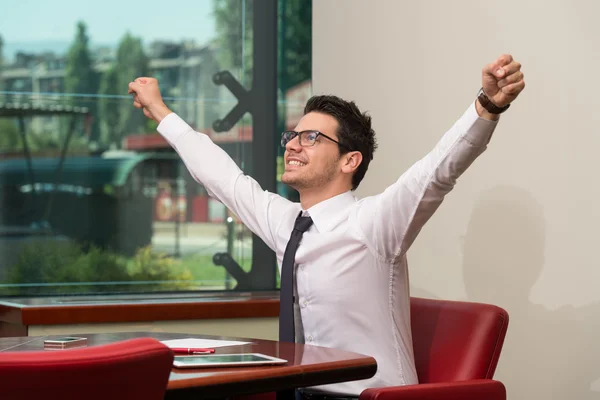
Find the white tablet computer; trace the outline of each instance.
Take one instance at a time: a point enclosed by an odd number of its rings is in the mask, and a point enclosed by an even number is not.
[[[242,354],[213,354],[205,355],[183,356],[175,356],[174,361],[174,366],[178,368],[228,367],[237,366],[270,365],[278,365],[287,363],[287,360],[282,359],[258,353],[246,353]]]

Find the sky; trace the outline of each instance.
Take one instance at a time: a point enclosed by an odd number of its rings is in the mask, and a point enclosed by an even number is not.
[[[212,14],[212,0],[189,0],[165,1],[149,0],[142,2],[123,0],[108,0],[84,2],[80,0],[56,0],[52,1],[36,0],[0,0],[0,31],[5,43],[4,56],[9,59],[13,58],[15,50],[52,50],[56,51],[69,45],[75,35],[76,23],[81,19],[87,24],[91,45],[116,45],[127,30],[135,36],[141,37],[144,43],[148,44],[156,39],[179,41],[183,39],[194,39],[199,44],[205,43],[214,36],[215,26]]]

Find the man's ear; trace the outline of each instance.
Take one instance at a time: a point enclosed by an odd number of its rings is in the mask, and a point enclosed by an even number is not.
[[[362,154],[358,151],[353,151],[355,152],[350,152],[343,155],[342,158],[343,161],[342,170],[345,173],[352,173],[358,168],[362,161]]]

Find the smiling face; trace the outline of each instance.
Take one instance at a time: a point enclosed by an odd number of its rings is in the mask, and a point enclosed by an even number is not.
[[[284,156],[285,166],[285,171],[281,178],[282,182],[299,191],[306,189],[324,188],[334,182],[338,183],[349,178],[342,172],[340,151],[338,144],[320,135],[313,146],[308,147],[300,145],[298,136],[287,143]],[[310,112],[303,117],[295,128],[296,132],[311,130],[319,131],[337,141],[338,124],[335,118],[327,114],[316,112]]]

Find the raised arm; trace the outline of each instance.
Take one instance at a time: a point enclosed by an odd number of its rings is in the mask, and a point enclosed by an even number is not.
[[[430,153],[416,163],[380,195],[366,198],[359,209],[357,217],[365,239],[380,256],[390,261],[395,261],[402,257],[411,245],[422,228],[441,204],[444,198],[453,188],[457,180],[474,161],[486,148],[496,127],[499,113],[505,110],[524,88],[523,74],[520,70],[522,66],[508,55],[504,55],[485,67],[482,72],[482,88],[486,97],[480,96],[445,134]]]
[[[159,123],[158,131],[170,144],[180,156],[193,178],[205,186],[210,195],[218,199],[236,214],[250,230],[257,234],[271,249],[275,250],[273,236],[279,216],[291,202],[275,194],[264,191],[254,179],[244,174],[232,159],[206,135],[195,131],[177,115],[169,110],[162,100],[157,80],[152,78],[139,78],[129,84],[129,93],[133,94],[134,106],[141,109],[147,117]]]

